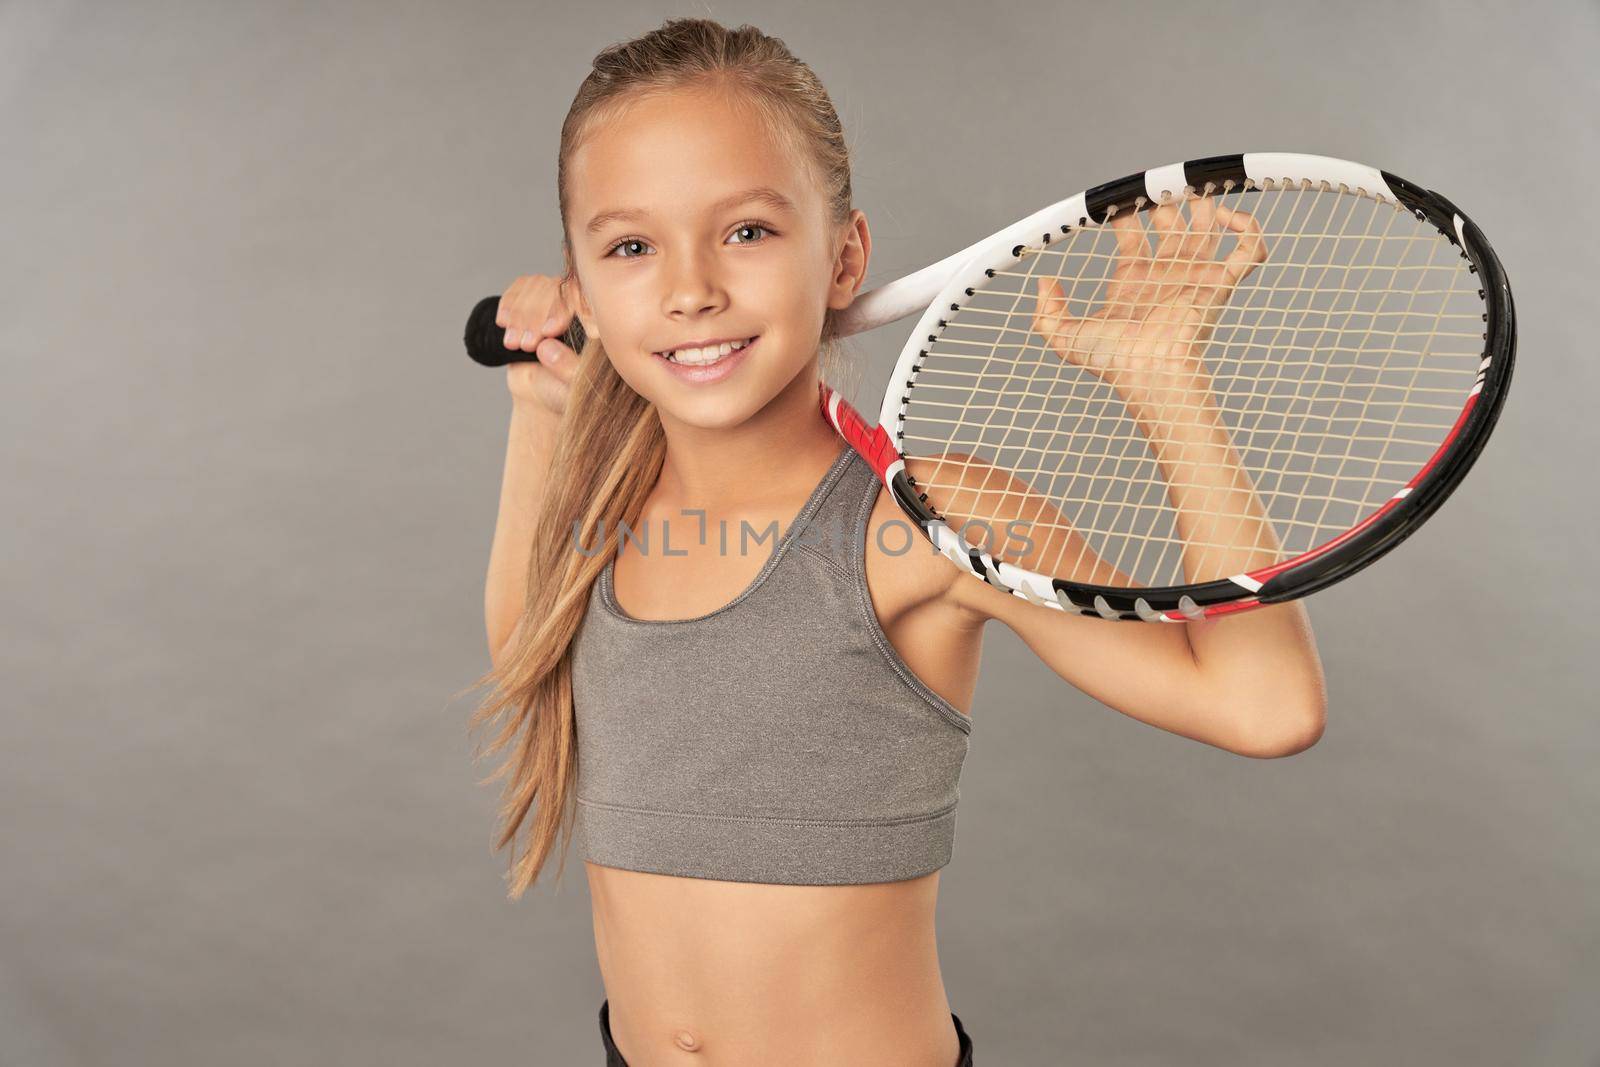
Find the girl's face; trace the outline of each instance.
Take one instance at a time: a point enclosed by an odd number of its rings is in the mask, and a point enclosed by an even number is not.
[[[594,131],[569,162],[569,232],[577,311],[587,333],[600,338],[616,371],[633,389],[656,405],[665,423],[673,421],[707,429],[737,426],[761,410],[804,371],[813,385],[824,311],[848,306],[865,273],[870,240],[859,209],[843,227],[829,222],[822,192],[809,166],[769,133],[754,111],[721,91],[696,89],[639,99]],[[712,358],[711,352],[685,353],[685,362],[670,363],[663,353],[702,342],[749,341],[755,343],[709,367],[692,367],[687,361]]]

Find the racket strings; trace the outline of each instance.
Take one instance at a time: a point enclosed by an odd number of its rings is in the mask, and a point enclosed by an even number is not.
[[[1056,493],[1066,501],[1083,503],[1082,518],[1075,524],[1091,535],[1100,531],[1104,524],[1114,529],[1130,525],[1146,509],[1160,510],[1161,496],[1152,496],[1153,480],[1146,472],[1136,481],[1129,479],[1135,490],[1117,496],[1101,484],[1112,477],[1103,468],[1113,453],[1111,449],[1095,455],[1096,466],[1083,472],[1095,490],[1091,496],[1074,499],[1070,493]],[[1060,560],[1074,540],[1069,536],[1046,541],[1047,550],[1041,568],[1099,584],[1121,584],[1112,577],[1120,577],[1123,571],[1119,568],[1110,575],[1101,572],[1103,568],[1097,567],[1085,574],[1082,566],[1089,551],[1089,543],[1079,531],[1077,557],[1070,567],[1063,566]],[[1104,277],[1107,262],[1123,262],[1123,251],[1119,244],[1115,259],[1108,255],[1091,256],[1080,267],[1075,282],[1097,273]],[[1112,565],[1137,571],[1156,538],[1148,536],[1130,546],[1138,551],[1130,563],[1125,560],[1114,561]],[[1191,530],[1183,532],[1183,547],[1189,551],[1214,547],[1219,543],[1206,540]],[[1104,419],[1112,402],[1111,394],[1102,391],[1097,403],[1089,405],[1096,421]],[[1119,302],[1108,289],[1102,295],[1103,314],[1109,319],[1118,319]],[[1044,255],[1040,254],[1028,259],[1028,269],[1023,276],[1028,281],[1038,281],[1040,267],[1046,264]],[[1159,284],[1152,303],[1171,303],[1175,295],[1182,295],[1182,288],[1175,294],[1169,287],[1165,292]],[[1021,285],[1011,297],[1011,315],[1016,313],[1019,296],[1025,296],[1030,289]],[[1169,475],[1167,481],[1169,489],[1187,488]],[[1082,451],[1083,442],[1069,440],[1066,448]],[[1163,538],[1169,544],[1173,543],[1178,535],[1175,529]],[[1054,281],[1064,280],[1065,272],[1058,268],[1054,273]],[[1169,235],[1158,231],[1153,234],[1158,243]],[[1069,304],[1076,291],[1076,285],[1066,293]],[[1251,547],[1258,547],[1261,536],[1259,529]],[[1049,545],[1055,545],[1054,559],[1049,559]],[[1230,490],[1245,490],[1245,486],[1229,485]],[[1032,366],[1036,369],[1046,364],[1035,362]],[[1036,512],[1029,516],[1036,521],[1040,513]],[[1109,503],[1112,514],[1105,515]],[[1055,431],[1060,431],[1059,416]],[[1025,249],[1025,255],[1035,251]]]
[[[1175,521],[1170,523],[1170,531],[1133,540],[1129,548],[1136,551],[1129,560],[1125,552],[1123,558],[1113,563],[1119,575],[1125,570],[1137,573],[1142,569],[1148,570],[1151,565],[1146,558],[1153,546],[1157,546],[1157,567],[1170,549],[1183,539],[1178,551],[1193,555],[1197,549],[1202,553],[1239,540],[1239,530],[1230,530],[1218,535],[1216,540],[1206,539],[1192,529],[1179,532]],[[1137,497],[1110,498],[1099,494],[1095,503],[1087,507],[1085,523],[1089,534],[1095,534],[1104,529],[1124,529],[1135,527],[1145,506],[1161,503],[1165,494],[1161,493],[1155,479],[1147,473],[1139,483]],[[1045,563],[1047,567],[1058,570],[1065,569],[1074,574],[1079,572],[1090,550],[1090,541],[1079,533],[1077,557],[1069,568],[1063,568],[1060,559],[1072,543],[1071,539],[1064,538],[1057,540],[1056,559]],[[1111,320],[1129,317],[1117,313],[1123,310],[1137,310],[1131,301],[1123,306],[1108,289],[1103,295],[1104,314]],[[1173,411],[1170,399],[1163,407],[1162,417],[1176,422],[1187,421],[1192,424],[1199,422],[1194,412]],[[1215,488],[1207,486],[1199,490],[1204,496],[1200,508],[1209,508],[1220,516],[1225,509],[1214,501]],[[1080,270],[1076,282],[1095,271],[1104,275],[1104,255],[1092,259]],[[1246,550],[1256,556],[1267,533],[1265,527],[1258,524]],[[1250,493],[1251,486],[1233,481],[1221,489],[1226,497]],[[1182,291],[1175,293],[1158,287],[1151,303],[1171,302],[1174,296],[1182,296]],[[1158,246],[1175,234],[1176,226],[1165,232],[1157,225],[1152,235]],[[1091,475],[1091,481],[1097,483],[1105,479],[1104,465],[1105,455]],[[1168,489],[1188,489],[1193,487],[1168,475],[1166,479]],[[1097,415],[1104,417],[1112,394],[1103,392]],[[1030,273],[1036,273],[1044,263],[1037,259],[1030,267]],[[1097,573],[1094,578],[1106,585],[1107,575]],[[1198,265],[1199,256],[1189,258],[1189,266]],[[1266,232],[1272,232],[1270,221],[1261,228]],[[1187,499],[1193,511],[1194,494],[1190,494]],[[1082,447],[1075,439],[1068,447]],[[1275,556],[1261,561],[1268,563],[1275,561]],[[1063,275],[1059,268],[1056,272],[1057,280]],[[1297,233],[1293,238],[1297,243],[1300,238]],[[1179,463],[1185,458],[1180,454]]]
[[[1143,587],[1210,581],[1309,551],[1357,524],[1408,481],[1444,440],[1475,379],[1482,353],[1482,302],[1464,260],[1435,230],[1392,202],[1294,186],[1214,198],[1205,208],[1246,212],[1257,223],[1263,258],[1222,298],[1195,273],[1225,261],[1249,237],[1200,225],[1196,198],[1134,217],[1150,240],[1143,262],[1183,269],[1136,283],[1114,225],[1084,226],[1022,251],[1011,269],[996,268],[946,321],[919,361],[898,427],[909,470],[931,505],[953,523],[984,524],[966,538],[1032,570],[1080,581]],[[1130,329],[1176,309],[1203,323],[1197,357],[1139,365],[1144,343],[1085,343],[1041,332],[1041,318]],[[1159,400],[1139,419],[1115,384],[1133,375]],[[1178,389],[1199,359],[1209,392]],[[1008,540],[1006,522],[1021,516],[1030,549]],[[1041,304],[1041,281],[1055,294]]]

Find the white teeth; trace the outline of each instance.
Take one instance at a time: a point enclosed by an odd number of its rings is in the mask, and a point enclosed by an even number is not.
[[[663,353],[664,357],[674,362],[689,365],[708,365],[716,362],[735,351],[745,347],[754,339],[752,338],[704,348],[692,348],[676,350]]]

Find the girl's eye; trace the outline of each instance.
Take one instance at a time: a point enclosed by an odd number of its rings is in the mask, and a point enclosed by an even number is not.
[[[770,234],[774,232],[768,227],[761,223],[753,221],[747,221],[742,223],[736,228],[735,233],[741,233],[748,230],[759,230]],[[758,241],[740,241],[739,243],[749,244],[754,243],[761,243]]]
[[[602,258],[639,258],[646,253],[632,251],[633,247],[649,248],[648,243],[636,238],[624,238],[612,244]],[[773,236],[776,232],[766,225],[756,221],[746,221],[737,226],[733,233],[738,234],[748,231],[758,231]],[[742,240],[734,243],[746,244],[763,243],[758,239]],[[627,254],[617,255],[624,247],[630,250]]]
[[[624,238],[613,245],[606,253],[606,257],[610,257],[622,247],[637,246],[649,247],[646,243],[641,240],[633,238]],[[624,255],[616,258],[638,258],[638,255]]]

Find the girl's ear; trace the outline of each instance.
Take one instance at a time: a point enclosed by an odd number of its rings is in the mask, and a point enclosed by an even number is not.
[[[844,226],[843,239],[835,257],[827,304],[829,308],[840,310],[849,307],[866,276],[871,249],[871,238],[866,216],[860,209],[853,209]]]
[[[592,311],[583,292],[580,278],[576,271],[572,269],[569,261],[563,278],[562,287],[563,298],[574,312],[582,326],[586,337],[598,337],[598,331],[595,324]]]

